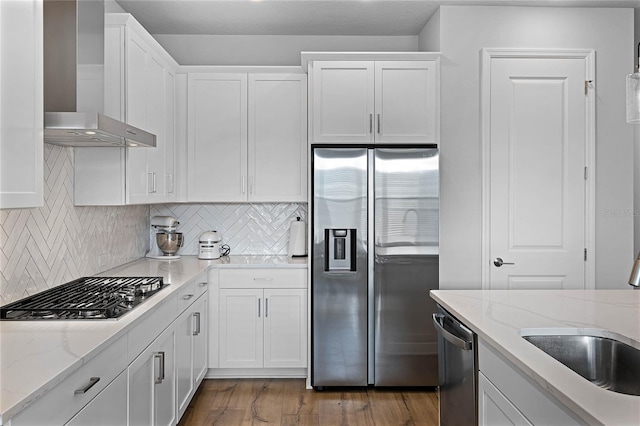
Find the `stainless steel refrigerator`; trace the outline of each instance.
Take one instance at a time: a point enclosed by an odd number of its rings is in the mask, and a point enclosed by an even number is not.
[[[313,235],[311,259],[312,277],[312,385],[317,388],[328,386],[438,386],[437,335],[431,319],[437,305],[429,297],[429,290],[438,288],[439,202],[439,152],[434,146],[323,146],[312,146],[312,221]]]

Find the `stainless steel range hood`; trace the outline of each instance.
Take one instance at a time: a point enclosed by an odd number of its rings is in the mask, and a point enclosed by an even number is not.
[[[150,133],[110,117],[104,116],[104,0],[44,0],[44,7],[44,141],[57,145],[87,147],[139,146],[156,147],[156,136]]]

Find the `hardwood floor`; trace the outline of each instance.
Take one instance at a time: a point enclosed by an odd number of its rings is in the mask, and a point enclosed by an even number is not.
[[[217,379],[204,381],[178,426],[221,425],[260,425],[264,424],[287,425],[374,425],[378,426],[397,425],[438,425],[438,410],[437,391],[430,389],[407,389],[365,388],[326,389],[322,391],[306,390],[304,379]]]

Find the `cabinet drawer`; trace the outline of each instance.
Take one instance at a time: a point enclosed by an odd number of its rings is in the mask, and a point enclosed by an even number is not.
[[[193,280],[183,285],[180,289],[177,296],[178,300],[178,316],[195,301],[197,297],[196,292],[196,285]]]
[[[261,269],[251,268],[245,269],[220,269],[219,274],[219,284],[220,288],[307,288],[307,270],[302,268],[298,269],[289,269],[267,268]]]
[[[175,296],[169,296],[161,306],[155,307],[152,313],[148,316],[140,321],[128,334],[128,363],[132,362],[177,316],[177,302]]]
[[[85,406],[97,395],[120,373],[127,367],[127,338],[123,336],[107,347],[99,354],[77,370],[32,405],[11,420],[13,426],[41,424],[64,424]]]
[[[194,300],[201,296],[203,294],[208,290],[208,274],[206,270],[205,272],[204,272],[200,274],[193,280],[195,284],[195,295],[193,299]]]

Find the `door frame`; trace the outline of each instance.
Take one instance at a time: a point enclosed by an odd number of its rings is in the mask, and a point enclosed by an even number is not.
[[[482,237],[481,260],[482,289],[490,289],[491,263],[490,255],[491,229],[491,224],[490,174],[491,170],[490,157],[490,120],[491,60],[495,58],[529,58],[552,59],[585,59],[585,64],[586,115],[585,120],[586,130],[585,165],[587,169],[585,173],[585,248],[588,254],[585,263],[585,289],[595,289],[595,200],[596,155],[595,136],[595,103],[596,97],[595,86],[595,49],[524,49],[502,48],[482,48],[481,53],[481,75],[480,114],[481,136],[482,166]]]

